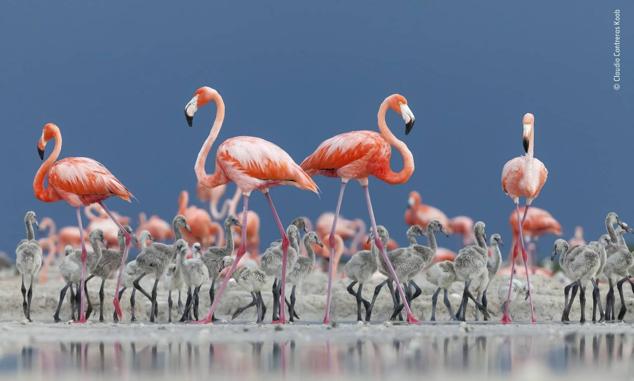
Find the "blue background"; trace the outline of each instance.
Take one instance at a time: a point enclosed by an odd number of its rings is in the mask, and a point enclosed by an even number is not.
[[[550,178],[535,205],[550,210],[561,222],[567,239],[577,224],[585,226],[588,238],[602,233],[605,213],[615,209],[625,221],[634,219],[632,201],[633,80],[630,59],[634,9],[630,1],[388,1],[241,1],[151,2],[61,1],[37,3],[13,0],[0,4],[0,99],[2,202],[0,248],[12,254],[16,243],[23,235],[23,213],[34,208],[40,217],[53,216],[61,226],[75,223],[74,211],[63,203],[44,204],[33,198],[32,179],[40,164],[35,145],[45,121],[60,125],[64,139],[62,156],[90,156],[102,162],[134,192],[139,202],[107,201],[110,208],[134,217],[142,210],[170,219],[177,210],[177,194],[182,189],[195,190],[194,161],[213,118],[213,107],[199,111],[194,129],[187,129],[182,110],[196,88],[207,84],[221,91],[228,109],[220,140],[237,135],[256,135],[281,145],[299,162],[325,138],[353,129],[375,129],[378,105],[390,92],[405,94],[418,120],[412,134],[404,139],[402,120],[393,114],[387,119],[396,135],[406,141],[416,158],[416,171],[409,183],[395,187],[371,180],[377,218],[403,243],[403,215],[409,190],[418,189],[426,201],[452,216],[462,214],[487,221],[489,234],[498,230],[510,242],[507,220],[513,204],[500,188],[500,170],[506,161],[521,154],[521,116],[529,111],[536,115],[536,155],[549,167]],[[272,192],[285,223],[298,214],[317,217],[321,212],[334,209],[339,183],[333,179],[318,178],[322,196],[280,187]],[[613,8],[622,9],[623,79],[621,92],[612,90]],[[343,210],[344,217],[367,217],[361,190],[356,183],[348,188]],[[263,196],[254,193],[251,204],[262,218],[263,244],[278,237]],[[441,239],[440,245],[457,248],[459,238]],[[551,237],[541,243],[542,255],[550,251]],[[402,161],[396,153],[392,164],[399,169]]]

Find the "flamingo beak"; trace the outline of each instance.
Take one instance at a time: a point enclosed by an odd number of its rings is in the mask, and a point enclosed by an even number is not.
[[[38,154],[41,160],[45,159],[44,158],[44,153],[45,153],[44,149],[40,148],[38,144],[37,150],[38,152]]]
[[[407,104],[401,104],[400,107],[401,111],[401,115],[406,125],[405,133],[406,135],[410,133],[413,127],[415,122],[415,118],[413,113]]]
[[[184,112],[188,126],[191,127],[193,126],[193,119],[196,112],[198,108],[197,104],[198,102],[198,95],[196,95],[189,101],[185,107]]]

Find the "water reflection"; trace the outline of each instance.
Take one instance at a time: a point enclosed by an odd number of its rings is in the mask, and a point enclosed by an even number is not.
[[[70,372],[84,374],[99,373],[114,376],[132,376],[140,374],[177,374],[182,376],[227,375],[253,377],[264,374],[276,375],[280,374],[326,376],[363,376],[381,377],[396,373],[415,376],[438,373],[468,373],[469,377],[495,375],[503,376],[520,372],[528,366],[538,364],[552,372],[562,374],[571,370],[599,372],[606,370],[626,374],[632,370],[630,364],[634,356],[634,337],[626,334],[601,334],[587,335],[573,333],[562,336],[491,336],[415,337],[387,342],[360,339],[316,342],[291,340],[273,341],[256,341],[244,343],[219,343],[182,341],[137,343],[106,342],[34,343],[23,345],[3,344],[0,360],[0,374],[23,373],[50,377]]]

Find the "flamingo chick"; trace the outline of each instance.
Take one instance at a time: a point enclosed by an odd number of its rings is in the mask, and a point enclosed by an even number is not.
[[[16,248],[16,267],[21,276],[21,289],[23,300],[23,310],[26,320],[31,321],[30,313],[32,296],[33,282],[34,278],[38,273],[42,265],[42,248],[35,238],[34,225],[37,227],[37,218],[35,212],[29,210],[24,217],[24,222],[26,226],[26,239],[21,240]],[[29,284],[28,293],[25,286],[25,282]]]

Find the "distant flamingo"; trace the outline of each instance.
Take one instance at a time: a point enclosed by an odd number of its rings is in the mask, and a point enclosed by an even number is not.
[[[513,242],[515,243],[518,239],[519,235],[518,222],[519,218],[518,213],[526,213],[523,224],[523,231],[525,240],[535,240],[546,234],[553,234],[559,236],[562,234],[562,229],[560,224],[548,211],[535,207],[529,208],[527,212],[525,212],[525,207],[520,207],[520,208],[513,210],[509,218],[509,223],[511,226],[513,234]],[[533,264],[532,254],[533,250],[527,250],[527,260],[529,268],[534,274],[536,269],[532,269],[532,262]]]
[[[56,161],[61,151],[62,145],[62,137],[59,127],[52,123],[48,123],[43,126],[43,131],[37,145],[39,156],[43,160],[46,145],[51,139],[55,139],[55,146],[53,151],[46,161],[41,165],[34,179],[33,186],[35,197],[44,202],[52,202],[63,200],[76,209],[76,214],[80,233],[82,269],[80,279],[80,290],[83,290],[85,282],[87,253],[83,236],[83,229],[80,208],[95,203],[99,203],[113,220],[115,219],[103,203],[105,199],[115,196],[129,202],[133,196],[119,180],[105,167],[100,163],[92,159],[83,157],[69,157]],[[131,235],[120,226],[125,235],[126,247],[120,266],[116,290],[120,288],[121,279],[131,241]],[[79,322],[85,322],[85,298],[81,297]],[[122,316],[119,300],[115,296],[113,303],[118,317]],[[47,179],[48,187],[44,187],[44,180]]]
[[[331,248],[330,241],[327,234],[319,238],[323,242],[321,246],[315,249],[315,253],[324,258],[328,259],[328,265],[330,268],[331,262],[333,267],[333,277],[337,276],[340,260],[344,253],[346,248],[343,238],[339,235],[335,233],[334,240],[334,248]],[[335,259],[331,259],[331,253],[335,253],[332,257]]]
[[[226,190],[226,185],[222,185],[214,188],[207,188],[200,184],[197,184],[197,196],[200,201],[209,202],[209,210],[211,215],[214,220],[218,221],[223,220],[226,216],[229,210],[232,199],[225,199],[220,210],[218,208],[218,204],[220,200],[224,194]],[[239,191],[237,191],[238,199],[240,195]]]
[[[523,145],[526,155],[512,159],[505,164],[502,171],[501,182],[503,190],[514,201],[517,211],[519,239],[515,241],[511,262],[511,273],[507,300],[501,323],[511,323],[509,309],[514,272],[515,259],[518,253],[518,247],[521,248],[522,257],[526,273],[529,304],[531,309],[531,323],[536,321],[532,300],[530,278],[528,268],[526,251],[524,243],[523,225],[532,201],[538,196],[546,181],[548,172],[544,164],[538,159],[534,157],[534,114],[526,113],[523,118]],[[519,215],[519,200],[521,196],[525,198],[526,207],[521,222]]]
[[[430,221],[437,220],[442,224],[443,230],[449,234],[453,233],[450,227],[450,221],[446,214],[437,208],[426,204],[422,204],[422,198],[419,192],[415,191],[411,191],[408,200],[408,207],[405,213],[405,222],[409,225],[418,225],[425,229]]]
[[[228,139],[219,145],[216,155],[216,171],[210,175],[206,173],[205,164],[208,155],[221,129],[225,112],[224,102],[217,91],[209,87],[200,87],[185,107],[185,114],[188,125],[192,126],[194,116],[199,108],[211,102],[216,103],[216,116],[211,130],[200,151],[195,164],[195,171],[199,185],[211,188],[232,182],[236,184],[243,196],[243,226],[247,227],[248,203],[251,192],[255,190],[261,191],[267,199],[279,231],[282,237],[283,261],[282,283],[280,301],[284,306],[285,294],[287,252],[289,241],[282,223],[278,215],[269,192],[270,187],[281,185],[291,185],[301,189],[318,193],[318,188],[314,181],[300,168],[286,152],[276,145],[260,138],[243,136]],[[243,229],[241,241],[236,258],[223,281],[203,323],[210,323],[228,283],[246,250],[247,229]],[[285,309],[281,308],[280,323],[285,323]]]
[[[358,233],[359,225],[361,222],[365,228],[365,225],[362,220],[351,220],[347,219],[340,215],[337,219],[337,225],[335,234],[340,236],[344,240],[353,238]],[[335,218],[335,213],[329,212],[325,212],[320,215],[316,221],[315,230],[320,237],[324,237],[329,235]]]
[[[466,246],[475,243],[475,238],[473,234],[473,229],[474,221],[470,217],[464,216],[457,216],[449,219],[449,227],[453,234],[458,234],[462,236],[463,240],[463,246]]]
[[[102,231],[108,248],[114,248],[118,247],[118,235],[119,231],[118,224],[125,225],[129,224],[129,218],[120,216],[116,212],[112,212],[115,220],[111,220],[108,216],[98,204],[90,204],[84,208],[84,213],[89,220],[90,221],[87,227],[87,231],[90,233],[94,230],[98,229]],[[93,212],[97,210],[98,216]]]
[[[387,97],[380,106],[378,114],[378,123],[380,134],[373,131],[353,131],[337,135],[321,143],[314,153],[307,157],[300,166],[311,175],[321,175],[341,178],[341,185],[337,205],[329,239],[329,246],[334,250],[336,228],[345,189],[349,179],[357,179],[364,190],[367,206],[376,243],[392,277],[396,283],[410,323],[418,322],[411,310],[397,276],[377,233],[376,222],[371,202],[368,184],[368,177],[372,175],[390,184],[402,184],[408,181],[414,171],[414,159],[406,144],[395,137],[389,129],[385,120],[386,112],[390,109],[401,115],[406,124],[405,134],[409,134],[414,124],[415,118],[404,97],[398,94],[394,94]],[[330,262],[329,275],[324,323],[330,323],[330,309],[332,294],[332,279],[334,275],[334,262]],[[393,144],[403,157],[403,169],[396,173],[390,168],[391,148]]]
[[[584,245],[588,242],[584,239],[584,231],[582,226],[576,226],[575,229],[574,236],[569,239],[568,242],[569,243],[571,247],[576,246]]]
[[[154,240],[159,241],[165,241],[174,239],[174,233],[170,224],[156,215],[152,215],[148,220],[145,213],[141,212],[139,215],[139,224],[137,228],[137,234],[139,234],[143,231],[146,230],[150,233]]]
[[[39,283],[43,284],[47,282],[48,278],[48,271],[52,262],[56,260],[58,253],[58,239],[55,222],[49,217],[45,217],[40,220],[39,227],[40,231],[48,230],[47,236],[39,239],[38,241],[42,249],[45,253],[42,267],[39,273]]]
[[[210,215],[206,210],[193,206],[188,206],[189,202],[189,193],[185,190],[180,192],[178,200],[178,214],[184,215],[188,223],[192,230],[191,232],[183,231],[183,237],[190,245],[198,242],[205,248],[215,244],[220,245],[224,238],[222,226],[212,220]]]

